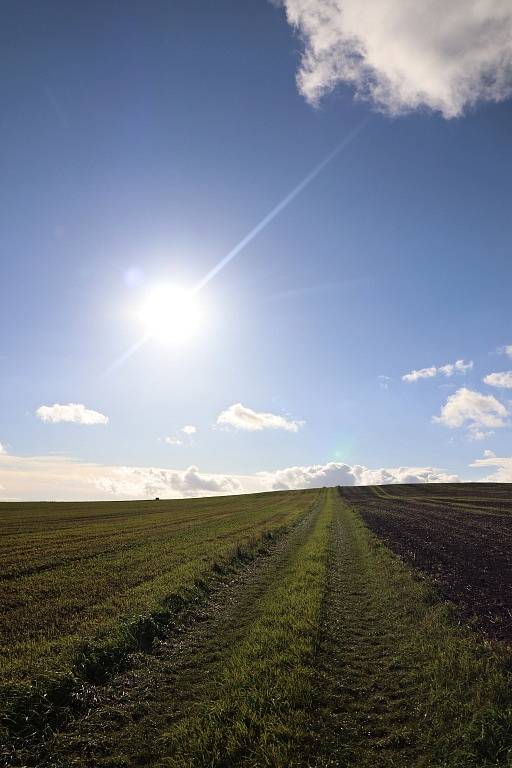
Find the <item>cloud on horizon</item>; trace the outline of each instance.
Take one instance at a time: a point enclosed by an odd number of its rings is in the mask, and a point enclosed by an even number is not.
[[[233,476],[201,474],[196,466],[192,465],[183,471],[155,468],[136,468],[126,467],[112,468],[109,475],[92,478],[93,482],[98,490],[103,491],[110,495],[132,498],[152,498],[156,496],[167,498],[189,498],[214,495],[229,495],[243,492],[243,487],[240,481]]]
[[[438,482],[457,482],[461,479],[456,475],[448,474],[433,467],[421,468],[402,467],[393,468],[370,469],[361,465],[348,465],[344,463],[330,462],[323,465],[301,466],[292,467],[272,473],[260,473],[269,482],[271,490],[291,490],[304,488],[342,485],[346,486],[384,484]]]
[[[328,486],[432,482],[454,482],[460,480],[458,476],[433,467],[406,467],[371,469],[362,465],[351,465],[334,462],[318,465],[289,467],[272,472],[260,472],[246,475],[205,473],[193,465],[184,470],[155,467],[107,466],[76,461],[67,457],[56,456],[24,457],[1,455],[0,460],[0,482],[2,493],[0,500],[87,501],[110,499],[116,500],[163,498],[188,498]]]
[[[56,404],[50,406],[42,405],[36,411],[36,415],[42,422],[59,423],[64,422],[85,425],[96,425],[100,424],[105,425],[110,421],[108,417],[94,410],[86,408],[83,404],[71,403],[66,405]]]
[[[489,457],[489,451],[485,451],[484,457],[476,460],[469,466],[476,468],[492,467],[496,470],[483,478],[481,482],[512,482],[512,457],[505,457],[501,458],[494,455]]]
[[[473,361],[466,362],[461,359],[455,361],[455,363],[447,364],[438,367],[434,366],[412,371],[402,376],[402,380],[408,382],[408,383],[415,382],[421,379],[433,378],[439,375],[450,377],[456,374],[464,375],[473,368]]]
[[[353,87],[358,98],[370,101],[380,110],[393,116],[422,108],[438,112],[448,119],[462,115],[467,108],[484,101],[501,102],[512,94],[512,7],[509,0],[454,0],[449,4],[441,0],[422,3],[399,0],[282,0],[289,24],[299,32],[305,45],[297,77],[298,90],[313,105],[342,82]]]
[[[282,416],[270,413],[262,412],[257,412],[245,406],[240,403],[236,403],[220,413],[216,420],[217,425],[230,427],[247,431],[259,431],[269,429],[280,429],[291,432],[297,432],[306,422],[300,421],[289,420]]]

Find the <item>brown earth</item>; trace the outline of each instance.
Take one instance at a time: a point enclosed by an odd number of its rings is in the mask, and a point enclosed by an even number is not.
[[[458,615],[462,621],[468,622],[491,638],[508,642],[512,640],[512,486],[485,484],[440,484],[433,486],[407,486],[345,487],[340,490],[343,497],[358,511],[369,528],[385,542],[387,546],[411,565],[431,578],[443,597],[455,604]]]

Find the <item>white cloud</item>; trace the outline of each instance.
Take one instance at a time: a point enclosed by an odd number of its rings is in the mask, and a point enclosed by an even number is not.
[[[243,486],[237,478],[227,475],[217,475],[201,474],[196,466],[190,466],[187,470],[183,471],[155,468],[137,468],[125,467],[113,468],[107,476],[94,477],[93,481],[98,489],[114,496],[119,496],[131,498],[149,498],[157,496],[167,498],[187,498],[205,496],[234,494],[243,492]]]
[[[499,347],[497,351],[499,352],[497,353],[508,355],[506,356],[512,357],[512,345],[504,345],[506,346]]]
[[[167,444],[175,446],[183,445],[183,441],[179,436],[173,435],[175,436],[167,436],[162,439]],[[197,432],[197,428],[192,425],[186,425],[180,429],[180,432],[190,438]]]
[[[289,23],[299,31],[306,45],[297,78],[299,90],[313,104],[342,82],[353,86],[358,97],[371,100],[378,108],[388,113],[397,114],[421,108],[439,111],[446,119],[461,115],[466,108],[481,101],[503,101],[512,93],[512,6],[509,0],[433,0],[421,3],[407,0],[282,0]]]
[[[151,467],[112,466],[81,462],[65,457],[55,455],[28,457],[5,455],[0,459],[0,483],[5,489],[9,499],[24,500],[85,500],[151,498],[158,496],[165,498],[182,498],[251,492],[267,490],[257,476],[202,473],[194,465],[185,470]]]
[[[466,362],[460,359],[451,364],[447,364],[439,367],[437,372],[446,376],[450,377],[455,374],[460,374],[464,375],[473,368],[473,361]]]
[[[421,379],[429,378],[433,378],[439,375],[450,377],[456,374],[464,375],[473,368],[473,361],[464,362],[461,358],[453,363],[446,364],[438,367],[434,366],[417,370],[414,370],[402,376],[402,380],[410,383],[415,382]]]
[[[249,431],[259,431],[267,429],[280,429],[292,432],[296,432],[304,425],[305,421],[297,421],[289,420],[282,416],[270,413],[261,412],[257,412],[239,403],[236,403],[220,413],[217,419],[217,425],[226,426]]]
[[[246,475],[203,473],[195,465],[183,470],[155,467],[108,466],[80,462],[61,456],[21,457],[6,455],[0,459],[0,483],[5,489],[4,498],[19,500],[81,500],[162,498],[184,498],[259,492],[283,489],[296,489],[340,484],[347,485],[386,483],[452,482],[460,480],[457,476],[432,467],[406,467],[373,469],[360,465],[350,465],[334,462],[321,465],[291,467],[272,472],[262,472]]]
[[[335,462],[331,462],[323,465],[301,466],[292,467],[271,473],[260,473],[270,485],[271,490],[281,490],[340,485],[352,486],[357,485],[435,482],[457,482],[461,478],[431,467],[421,468],[409,467],[370,469],[361,465],[351,465]]]
[[[495,458],[496,456],[495,452],[489,449],[485,449],[483,453],[484,458]]]
[[[485,439],[494,435],[494,430],[484,430],[474,425],[473,425],[468,428],[468,439],[474,441],[480,441]]]
[[[494,372],[487,375],[483,378],[484,383],[497,388],[512,389],[512,371],[505,372]]]
[[[87,408],[82,404],[77,404],[71,403],[66,405],[56,404],[49,406],[44,405],[39,407],[36,412],[37,417],[42,421],[54,423],[65,422],[86,425],[107,424],[109,420],[108,417],[96,411]]]
[[[173,436],[167,436],[163,438],[163,439],[165,443],[171,445],[175,446],[178,445],[182,445],[182,441],[178,438]]]
[[[470,466],[477,468],[486,468],[491,467],[496,468],[496,471],[482,478],[482,482],[512,482],[512,457],[507,457],[501,458],[494,456],[487,456],[485,451],[485,458],[481,458],[474,461]]]
[[[426,378],[432,378],[437,375],[438,369],[433,365],[432,367],[414,370],[409,373],[403,375],[401,380],[408,382],[414,382]]]
[[[0,455],[6,455],[7,453],[7,451],[5,447],[1,442],[0,445]]]
[[[492,434],[491,430],[505,426],[508,413],[507,408],[492,395],[485,395],[476,391],[465,388],[460,388],[454,394],[450,395],[441,410],[440,416],[433,417],[433,421],[441,423],[450,428],[458,428],[466,426],[470,439],[480,440]]]

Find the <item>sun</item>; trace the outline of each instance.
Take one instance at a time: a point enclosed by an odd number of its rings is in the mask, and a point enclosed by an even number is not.
[[[170,283],[162,283],[154,288],[148,295],[140,311],[140,318],[145,326],[147,335],[164,342],[185,343],[195,335],[200,325],[201,319],[201,311],[196,297],[193,293],[178,285]]]

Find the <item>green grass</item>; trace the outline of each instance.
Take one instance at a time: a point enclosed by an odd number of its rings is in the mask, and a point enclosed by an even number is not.
[[[32,706],[43,720],[48,699],[63,704],[76,678],[97,676],[120,660],[126,652],[147,644],[158,629],[158,623],[170,619],[177,605],[202,586],[216,568],[257,546],[260,538],[294,523],[310,509],[319,491],[309,491],[180,501],[64,504],[0,504],[0,606],[0,700],[9,726],[19,726]]]
[[[301,748],[307,731],[314,687],[314,661],[321,604],[325,586],[326,568],[326,547],[332,514],[332,493],[327,490],[312,530],[301,544],[294,549],[285,568],[258,605],[258,613],[241,642],[234,647],[229,647],[221,662],[222,669],[216,699],[199,701],[189,716],[178,721],[165,735],[164,757],[160,764],[169,768],[215,768],[230,765],[285,766],[290,767],[302,765]]]
[[[314,526],[299,546],[292,549],[287,564],[259,602],[253,620],[235,643],[227,636],[224,649],[211,670],[216,685],[200,690],[187,715],[178,718],[163,737],[162,758],[157,764],[169,768],[222,768],[229,766],[268,768],[344,765],[362,768],[478,768],[511,765],[512,741],[511,651],[486,641],[465,627],[457,626],[449,606],[439,600],[430,585],[394,556],[366,527],[357,514],[330,489]]]
[[[327,749],[338,751],[347,765],[372,768],[390,766],[397,768],[477,768],[512,765],[512,706],[511,681],[512,655],[509,648],[487,641],[463,626],[457,626],[449,605],[440,601],[427,580],[421,579],[373,535],[346,503],[340,500],[337,504],[337,521],[341,528],[340,541],[331,544],[330,564],[332,571],[337,570],[337,582],[331,582],[330,591],[338,590],[326,628],[328,643],[318,693],[318,704],[324,707],[324,727],[333,713],[337,713],[338,738]],[[329,755],[324,752],[319,765],[329,765]]]
[[[413,571],[368,530],[358,513],[332,489],[186,501],[90,505],[6,505],[0,509],[2,573],[3,693],[5,722],[14,733],[41,725],[62,722],[78,681],[112,671],[129,650],[148,647],[164,625],[218,580],[218,587],[174,634],[167,634],[159,652],[139,656],[131,666],[95,689],[94,718],[79,718],[55,736],[46,733],[42,750],[20,749],[16,765],[134,766],[141,763],[168,768],[483,768],[512,767],[512,654],[510,648],[488,640],[458,623],[450,606],[440,600],[429,581]],[[433,490],[432,497],[466,498],[470,490]],[[273,532],[276,544],[254,562],[267,532]],[[400,489],[389,503],[402,503],[406,491]],[[244,561],[248,566],[230,569],[229,564]],[[431,498],[423,487],[414,496]],[[44,752],[50,762],[37,762]]]

